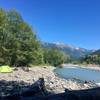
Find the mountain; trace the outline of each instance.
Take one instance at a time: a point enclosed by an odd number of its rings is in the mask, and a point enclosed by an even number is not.
[[[89,50],[82,48],[80,48],[72,46],[65,44],[57,42],[59,43],[52,43],[42,42],[42,47],[45,48],[56,48],[61,51],[66,52],[64,53],[69,54],[71,58],[75,59],[79,59],[79,58],[84,56],[93,52],[93,50]]]
[[[90,55],[96,55],[100,56],[100,49],[98,50],[97,50]]]

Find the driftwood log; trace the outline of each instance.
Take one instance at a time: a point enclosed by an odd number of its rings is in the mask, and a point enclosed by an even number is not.
[[[0,100],[100,100],[100,87],[91,89],[81,90],[74,90],[70,91],[66,89],[64,93],[56,94],[48,93],[48,90],[47,92],[45,86],[44,81],[44,80],[45,79],[41,78],[34,84],[34,86],[28,90],[24,92],[21,94],[17,94],[4,97],[1,97]]]

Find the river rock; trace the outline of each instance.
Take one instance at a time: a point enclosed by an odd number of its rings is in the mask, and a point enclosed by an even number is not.
[[[86,89],[91,88],[96,86],[96,85],[91,83],[87,84],[86,84],[79,82],[79,83],[74,80],[68,79],[64,79],[59,77],[55,74],[53,70],[55,69],[55,68],[51,66],[50,67],[46,66],[48,67],[44,66],[46,67],[41,67],[35,66],[37,67],[33,67],[29,68],[29,69],[28,73],[27,71],[22,69],[23,68],[17,68],[17,70],[15,70],[11,73],[5,73],[7,74],[1,73],[0,74],[0,81],[4,80],[9,81],[15,81],[20,82],[22,81],[26,83],[31,85],[32,84],[36,82],[39,78],[44,78],[45,84],[45,85],[48,89],[49,90],[51,91],[52,90],[58,93],[58,92],[62,93],[60,92],[64,92],[65,88],[69,89],[70,90],[75,90]]]

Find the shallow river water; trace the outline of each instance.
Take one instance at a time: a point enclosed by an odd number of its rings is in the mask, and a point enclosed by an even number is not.
[[[77,79],[85,81],[92,81],[96,83],[100,83],[100,71],[96,70],[82,68],[78,67],[79,68],[70,66],[69,67],[59,68],[55,69],[56,74],[57,74],[61,77],[65,78],[66,79],[70,78],[73,79]]]

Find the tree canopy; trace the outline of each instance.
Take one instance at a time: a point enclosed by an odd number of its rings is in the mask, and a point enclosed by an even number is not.
[[[48,64],[56,66],[57,65],[66,62],[69,57],[65,54],[64,53],[54,49],[46,50],[41,48],[41,44],[39,40],[38,40],[36,35],[33,31],[31,27],[25,22],[21,16],[16,10],[12,10],[6,11],[4,9],[0,9],[0,65],[20,66],[30,66],[28,65],[33,64],[35,65],[48,63]]]
[[[36,35],[32,30],[30,26],[23,20],[19,13],[14,10],[6,11],[2,9],[0,9],[0,64],[6,64],[10,65],[23,66],[28,64],[34,62],[33,59],[34,58],[33,55],[36,50],[37,52],[40,47],[40,44],[38,40],[37,39]]]
[[[44,62],[47,64],[54,65],[52,66],[57,66],[63,63],[67,63],[69,61],[70,57],[67,55],[65,53],[53,48],[49,49],[44,49]]]
[[[91,64],[99,64],[100,66],[100,55],[88,55],[86,56],[82,59],[81,60],[82,63]]]

